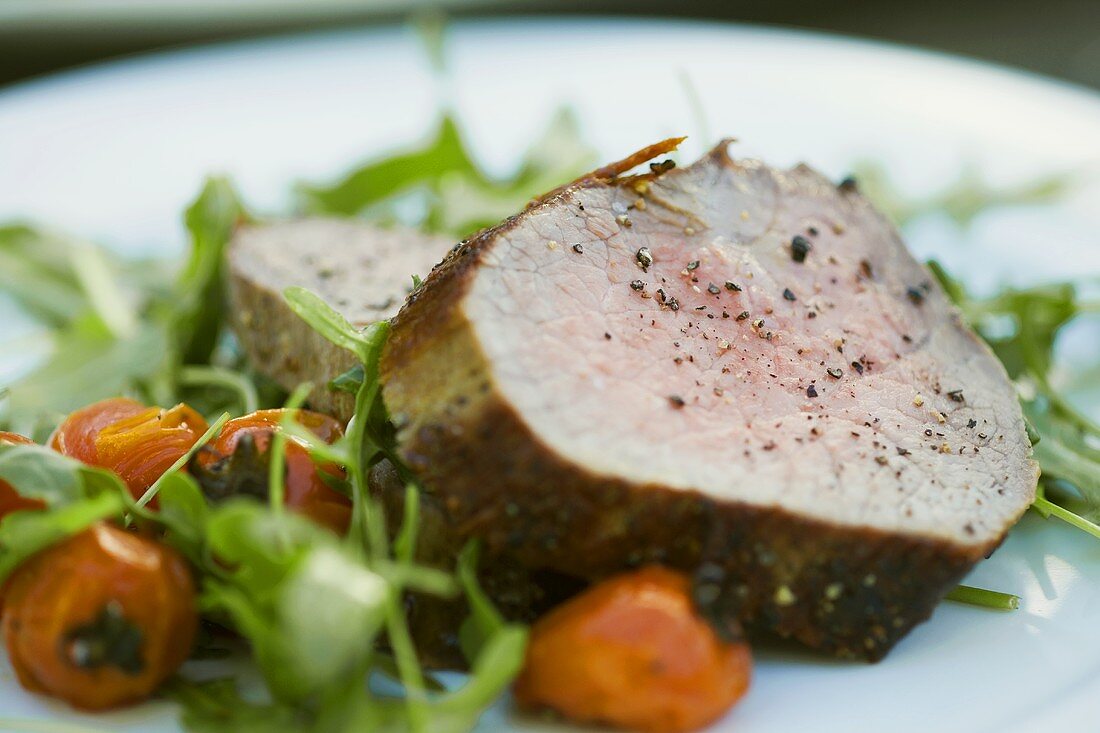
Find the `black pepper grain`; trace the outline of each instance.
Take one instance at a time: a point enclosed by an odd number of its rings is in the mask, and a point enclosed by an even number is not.
[[[725,287],[728,291],[735,292],[741,292],[742,288],[734,282],[726,280]]]
[[[637,250],[635,257],[637,263],[645,272],[655,262],[653,255],[648,247],[642,247]]]
[[[707,291],[712,294],[717,295],[721,292],[719,287],[713,283],[710,283],[707,288]]]
[[[792,238],[791,245],[791,253],[792,259],[796,262],[801,263],[805,261],[807,255],[812,248],[811,242],[801,235],[796,235]]]
[[[793,291],[788,288],[785,288],[782,294],[784,299],[792,302],[798,300],[793,292]]]
[[[832,367],[834,368],[827,368],[826,371],[829,376],[835,379],[840,379],[843,373],[840,368]]]
[[[575,253],[582,254],[584,251],[583,245],[580,243],[572,245],[572,249]]]
[[[682,397],[678,395],[669,395],[668,399],[671,405],[676,409],[680,409],[684,407],[686,403]]]
[[[814,398],[818,397],[818,393],[814,385],[811,384],[806,391],[807,397]]]
[[[630,287],[635,291],[642,291],[645,287],[645,283],[642,281],[637,279],[630,282]]]

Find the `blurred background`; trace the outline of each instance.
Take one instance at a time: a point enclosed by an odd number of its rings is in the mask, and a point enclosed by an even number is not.
[[[0,0],[0,86],[62,69],[126,55],[196,43],[327,28],[396,22],[425,7],[439,8],[456,18],[502,15],[579,14],[708,19],[802,27],[911,44],[1016,66],[1100,89],[1100,0],[845,0],[831,2],[809,0],[437,0],[429,3],[418,0]]]

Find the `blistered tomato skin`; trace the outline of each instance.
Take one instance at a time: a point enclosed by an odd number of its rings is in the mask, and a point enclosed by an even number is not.
[[[84,710],[102,710],[139,702],[151,694],[180,667],[190,653],[198,623],[194,583],[186,561],[172,549],[102,522],[34,556],[15,571],[8,582],[2,629],[10,661],[21,684],[28,690],[54,696]]]
[[[526,707],[554,709],[573,721],[604,724],[650,733],[676,733],[700,729],[724,714],[747,690],[751,675],[751,657],[747,644],[724,642],[695,611],[690,596],[690,583],[685,576],[659,567],[652,567],[608,579],[548,613],[533,626],[524,669],[515,685],[516,700]]]
[[[135,499],[140,497],[151,485],[196,443],[208,427],[206,421],[191,408],[182,404],[166,410],[158,407],[146,407],[135,401],[124,398],[116,398],[97,403],[72,413],[53,435],[50,445],[60,452],[88,464],[112,470],[123,479]]]
[[[285,506],[340,534],[346,533],[351,517],[351,502],[347,497],[331,488],[322,476],[321,471],[335,479],[342,479],[346,476],[342,468],[331,464],[316,465],[304,447],[289,439],[286,443]],[[242,446],[241,441],[247,437],[252,441],[248,449],[265,455],[269,449],[272,435],[279,428],[285,409],[260,410],[229,421],[215,440],[198,457],[200,465],[207,468],[213,467],[216,463],[230,460]],[[332,417],[307,410],[296,410],[295,420],[327,443],[331,443],[343,436],[342,425]],[[266,491],[266,475],[263,486]],[[233,470],[231,463],[227,469]]]
[[[0,479],[0,520],[12,512],[27,509],[42,509],[45,505],[40,500],[23,498],[6,482]],[[0,431],[0,444],[18,445],[23,444],[34,444],[31,440],[18,434]]]
[[[133,399],[119,397],[101,401],[72,412],[50,437],[48,445],[56,451],[91,465],[98,465],[95,444],[96,437],[103,428],[124,418],[132,416],[148,408]]]

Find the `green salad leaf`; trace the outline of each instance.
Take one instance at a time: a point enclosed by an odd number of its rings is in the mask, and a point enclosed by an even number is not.
[[[81,531],[101,520],[121,517],[126,506],[127,490],[119,478],[110,472],[88,466],[41,446],[0,444],[0,479],[6,482],[23,498],[43,501],[46,509],[14,511],[0,520],[0,585],[25,560],[44,549]]]
[[[1044,205],[1059,201],[1075,185],[1076,177],[1068,173],[1050,175],[1014,186],[998,187],[987,182],[975,165],[966,166],[955,180],[928,196],[916,197],[903,194],[889,177],[884,166],[876,161],[864,160],[853,166],[853,173],[862,189],[877,206],[901,226],[929,214],[944,215],[960,227],[968,227],[979,215],[996,208],[1011,206]]]
[[[388,584],[340,544],[336,537],[322,528],[292,513],[279,514],[253,502],[238,499],[216,510],[207,523],[208,551],[220,562],[231,568],[223,578],[211,578],[204,582],[202,600],[204,611],[227,614],[235,627],[250,643],[258,666],[275,701],[290,703],[307,700],[363,667],[373,653],[375,635],[383,620],[385,603],[391,591]]]
[[[126,262],[91,244],[23,226],[0,228],[0,264],[14,263],[0,273],[0,287],[40,323],[52,347],[44,362],[4,389],[0,409],[0,427],[42,439],[65,413],[97,400],[124,394],[166,406],[182,400],[185,387],[201,381],[194,371],[181,381],[184,366],[191,363],[210,370],[215,348],[227,331],[224,309],[224,250],[234,226],[247,218],[238,196],[224,179],[210,179],[185,214],[191,241],[189,255],[178,273],[160,263]]]
[[[532,198],[569,181],[592,167],[595,157],[593,151],[581,142],[577,120],[569,110],[563,108],[554,118],[544,133],[531,147],[514,174],[507,177],[495,177],[488,174],[475,162],[462,139],[457,123],[451,115],[444,115],[432,139],[424,146],[363,165],[332,185],[298,184],[298,207],[303,213],[348,216],[360,215],[381,222],[401,222],[417,226],[427,231],[462,236],[495,223],[523,208]]]

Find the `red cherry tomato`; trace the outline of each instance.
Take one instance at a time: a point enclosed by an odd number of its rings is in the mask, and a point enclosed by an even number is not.
[[[121,477],[134,497],[138,498],[166,471],[196,443],[208,427],[206,421],[191,408],[183,403],[167,410],[157,407],[145,407],[135,401],[124,398],[114,398],[97,403],[72,413],[52,436],[50,443],[56,450],[88,464],[112,470]]]
[[[11,575],[2,629],[12,667],[24,688],[58,697],[81,709],[100,710],[135,703],[147,697],[180,667],[189,654],[198,625],[194,583],[187,562],[172,548],[101,522],[27,560]]]
[[[343,469],[333,464],[316,465],[304,447],[293,440],[288,440],[286,444],[285,506],[340,534],[346,533],[351,517],[351,502],[347,497],[331,488],[322,476],[322,472],[335,479],[342,479],[346,476]],[[220,434],[199,456],[199,465],[208,468],[233,456],[244,437],[249,435],[257,452],[262,455],[268,451],[273,433],[278,429],[285,410],[274,409],[258,411],[229,421]],[[327,443],[331,443],[343,436],[342,424],[329,416],[305,410],[297,410],[295,420]]]
[[[103,428],[126,417],[130,417],[146,409],[144,405],[132,399],[119,397],[101,401],[72,412],[52,434],[47,444],[56,451],[91,465],[97,465],[97,455],[95,447],[96,437]]]
[[[748,644],[722,640],[696,611],[690,595],[690,581],[681,574],[654,565],[605,580],[548,613],[533,625],[524,668],[515,685],[515,696],[522,706],[551,708],[577,722],[596,722],[649,733],[679,733],[699,729],[718,718],[743,696],[749,685],[752,663]]]

